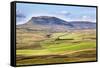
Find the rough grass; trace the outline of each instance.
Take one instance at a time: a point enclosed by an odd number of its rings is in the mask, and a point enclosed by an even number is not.
[[[76,62],[89,61],[96,61],[96,54],[95,49],[89,49],[81,51],[73,52],[67,54],[59,55],[61,54],[57,55],[41,55],[37,56],[39,55],[35,56],[25,56],[23,57],[22,55],[22,59],[21,57],[18,61],[17,59],[17,65],[21,65],[34,64],[43,64],[56,63],[63,63],[72,62]]]
[[[76,30],[69,33],[68,32],[58,33],[52,33],[49,39],[48,37],[47,39],[46,34],[48,33],[44,32],[45,33],[41,32],[40,33],[38,32],[27,32],[23,30],[22,31],[18,30],[17,31],[17,48],[16,53],[17,57],[16,59],[17,65],[21,65],[36,64],[41,64],[58,63],[74,62],[87,61],[96,61],[96,35],[95,30],[85,30],[81,31],[77,30],[79,31]],[[59,39],[56,38],[60,37],[59,38]]]
[[[65,51],[74,51],[83,49],[94,48],[96,47],[96,43],[94,42],[83,42],[79,44],[73,44],[75,45],[71,44],[61,44],[57,45],[59,44],[54,45],[50,46],[52,45],[45,47],[47,49],[35,50],[17,50],[17,54],[18,54],[21,55],[19,54],[24,55],[38,55],[39,54],[40,55],[51,54],[55,53],[53,54],[58,53]]]

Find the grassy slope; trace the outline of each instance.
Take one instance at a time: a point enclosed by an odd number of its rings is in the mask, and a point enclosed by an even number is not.
[[[31,56],[29,56],[23,59],[21,59],[17,61],[17,65],[22,65],[35,64],[43,64],[56,63],[61,63],[74,62],[88,61],[95,61],[96,59],[96,58],[95,54],[96,56],[95,49],[89,49],[91,50],[86,49],[88,50],[83,50],[75,52],[72,52],[68,54],[60,55],[43,55],[42,57],[40,56],[35,56],[37,57]]]
[[[95,48],[95,43],[93,42],[83,42],[79,44],[74,44],[74,47],[73,44],[62,44],[64,43],[60,44],[54,44],[56,45],[46,47],[46,49],[36,50],[17,50],[17,54],[22,55],[42,55],[55,54],[57,53],[58,54],[65,51],[69,51],[67,52],[74,51],[83,49],[94,48]],[[53,48],[53,46],[54,46],[54,47]]]
[[[22,37],[26,38],[28,39],[22,39],[24,38],[20,39],[23,41],[20,42],[20,40],[18,41],[19,43],[18,45],[17,43],[18,47],[22,47],[21,46],[23,47],[21,48],[28,46],[27,48],[23,49],[17,49],[17,53],[16,54],[20,56],[22,56],[22,58],[26,56],[27,57],[29,58],[29,56],[32,58],[30,59],[26,59],[18,61],[17,62],[18,65],[29,64],[37,64],[42,63],[40,64],[47,63],[51,63],[55,62],[53,63],[69,62],[84,61],[92,61],[97,59],[95,58],[96,50],[95,52],[96,44],[95,39],[91,39],[91,38],[95,38],[95,31],[93,32],[94,31],[76,32],[78,31],[71,33],[67,34],[69,33],[53,33],[50,39],[45,40],[43,39],[46,39],[42,37],[46,34],[40,33],[35,34],[31,33],[27,33],[27,32],[23,34],[21,34]],[[62,55],[63,53],[64,57],[66,55],[70,57],[66,57],[60,58],[61,57],[55,58],[49,58],[50,59],[46,58],[45,54],[46,55],[48,55],[50,57],[50,56],[52,57],[52,55]],[[37,43],[39,43],[41,47],[39,48],[41,49],[34,49],[34,44],[35,46],[34,42],[36,43],[37,42],[32,40],[34,40],[34,39],[31,38],[33,37],[35,36],[35,41],[36,40],[41,40],[38,42]],[[45,56],[45,59],[39,57],[35,58],[33,58],[30,56]],[[60,38],[61,39],[62,39],[62,40],[54,40],[59,36],[60,36],[61,36]],[[90,54],[90,57],[88,58],[85,56],[84,58],[84,55],[88,55],[89,56]],[[21,45],[19,45],[21,43],[23,42],[24,42],[23,45],[19,46]],[[79,56],[82,55],[83,57],[83,58]],[[75,57],[76,55],[80,57]],[[44,41],[41,41],[42,38]],[[68,40],[69,39],[74,39],[72,40]],[[40,38],[36,38],[37,36]],[[91,57],[91,55],[92,55],[94,56]],[[63,39],[67,39],[65,40],[63,40]],[[61,35],[65,35],[63,36],[62,36]],[[18,35],[20,36],[20,34]],[[30,45],[31,43],[32,45]],[[29,36],[31,37],[28,37]],[[32,47],[33,46],[33,49]]]

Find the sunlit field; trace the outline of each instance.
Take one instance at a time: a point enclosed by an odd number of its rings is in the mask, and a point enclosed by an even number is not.
[[[16,59],[17,65],[27,65],[38,64],[42,64],[59,63],[75,62],[92,61],[96,61],[96,33],[95,29],[91,29],[77,30],[72,30],[68,32],[67,31],[65,32],[61,32],[51,33],[49,34],[45,32],[41,31],[40,32],[36,31],[27,31],[23,29],[17,29],[17,47],[16,45],[17,50],[16,51],[17,57]]]

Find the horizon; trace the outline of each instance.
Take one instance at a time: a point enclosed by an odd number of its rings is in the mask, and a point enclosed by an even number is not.
[[[72,20],[74,21],[68,21],[61,19],[62,20],[70,23],[71,22],[88,22],[96,24],[96,22],[90,21],[80,21],[76,20],[78,21]],[[33,18],[31,17],[29,20],[24,23],[20,23],[15,25],[19,25],[27,23],[29,23],[27,22]],[[34,17],[44,17],[42,16],[32,16]],[[47,17],[56,17],[54,16],[44,16]],[[57,16],[56,18],[58,18]],[[60,19],[60,18],[59,17],[59,19]]]

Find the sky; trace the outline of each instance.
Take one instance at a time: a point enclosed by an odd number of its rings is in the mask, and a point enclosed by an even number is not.
[[[54,5],[42,4],[38,4],[24,3],[17,3],[16,6],[16,20],[17,24],[23,24],[27,22],[27,21],[31,19],[31,17],[42,16],[52,16],[60,18],[66,21],[87,21],[96,22],[96,8],[94,7],[84,7],[80,6],[82,7],[78,6],[69,6],[65,5],[67,6],[61,5]]]

